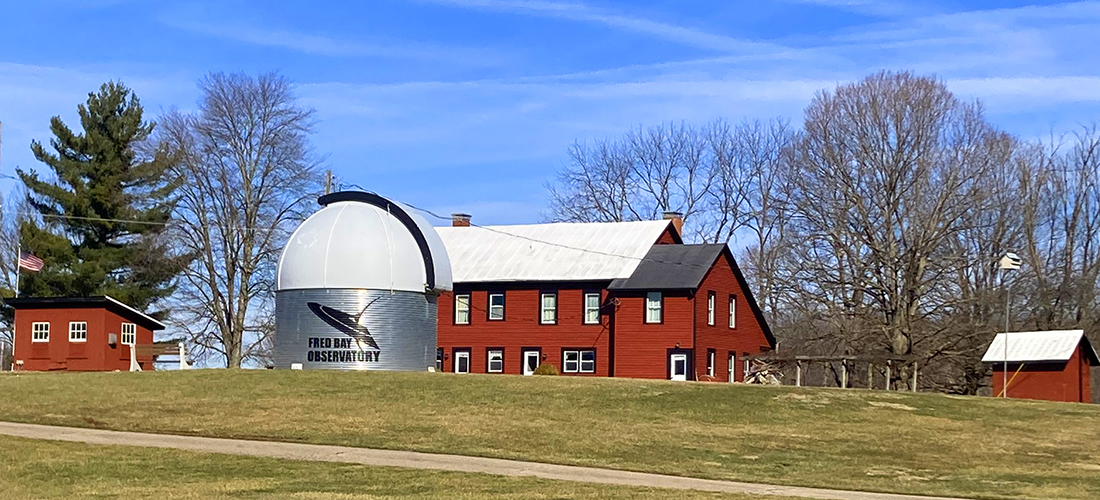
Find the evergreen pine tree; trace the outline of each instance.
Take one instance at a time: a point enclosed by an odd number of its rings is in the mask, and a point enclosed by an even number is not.
[[[37,159],[52,169],[56,180],[44,180],[35,172],[17,171],[28,190],[29,203],[41,214],[41,225],[25,222],[20,229],[20,241],[23,249],[45,260],[45,268],[39,273],[22,272],[19,296],[83,296],[108,295],[141,310],[173,292],[175,278],[188,262],[188,257],[171,251],[163,234],[174,208],[173,192],[180,183],[169,174],[173,159],[161,150],[145,154],[141,152],[155,125],[142,120],[143,110],[136,95],[120,82],[108,82],[77,108],[84,133],[76,134],[56,116],[51,119],[51,150],[32,140],[31,149]]]

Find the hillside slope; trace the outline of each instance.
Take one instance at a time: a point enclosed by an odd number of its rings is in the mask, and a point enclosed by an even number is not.
[[[0,394],[5,394],[1,420],[171,433],[295,441],[464,454],[656,472],[712,478],[836,488],[992,498],[1100,498],[1100,410],[1095,406],[858,390],[759,387],[741,385],[553,377],[465,376],[446,374],[200,370],[190,372],[25,374],[0,376]]]

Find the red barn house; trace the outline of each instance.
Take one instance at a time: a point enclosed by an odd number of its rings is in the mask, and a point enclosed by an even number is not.
[[[772,349],[776,343],[727,245],[684,245],[680,237],[680,218],[666,215],[667,220],[611,223],[562,223],[481,227],[469,226],[469,215],[456,214],[453,227],[437,228],[450,256],[455,290],[440,297],[437,366],[446,372],[530,374],[542,363],[552,363],[566,376],[610,376],[682,380],[743,381],[744,356]]]
[[[1091,402],[1090,367],[1100,365],[1100,359],[1082,330],[1055,330],[1057,331],[1014,332],[997,334],[982,360],[993,365],[992,383],[994,396],[1001,396],[1006,373],[1004,367],[1007,358],[1008,397],[1017,398],[1086,403]]]
[[[130,344],[153,344],[153,332],[166,328],[161,322],[108,296],[70,298],[25,298],[9,299],[4,302],[15,309],[14,357],[16,370],[40,371],[53,370],[88,371],[130,370]],[[143,370],[152,369],[153,356],[138,356],[137,360]]]

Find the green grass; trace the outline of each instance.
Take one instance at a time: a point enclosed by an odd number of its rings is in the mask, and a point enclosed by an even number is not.
[[[777,388],[739,385],[558,377],[458,376],[449,374],[258,371],[208,371],[185,372],[28,374],[0,376],[0,394],[5,394],[0,420],[114,429],[332,444],[487,456],[768,483],[984,498],[1100,498],[1100,410],[1095,406],[860,390]]]
[[[380,499],[552,499],[621,500],[642,498],[664,500],[698,500],[709,499],[762,500],[767,497],[586,484],[528,478],[512,478],[478,474],[457,473],[259,458],[119,446],[102,446],[0,437],[0,498],[66,499],[152,499],[175,500],[222,498],[245,499],[267,499],[278,498],[307,500]]]

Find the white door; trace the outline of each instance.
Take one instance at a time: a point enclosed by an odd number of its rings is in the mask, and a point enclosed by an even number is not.
[[[523,375],[533,375],[534,372],[538,367],[540,363],[540,355],[539,351],[531,350],[525,350],[523,353]]]
[[[670,379],[678,381],[687,381],[687,367],[688,361],[687,354],[679,353],[670,355]]]
[[[728,362],[728,382],[735,382],[735,372],[736,358],[735,354],[729,354]]]
[[[455,373],[469,373],[470,369],[470,353],[467,351],[458,351],[454,353],[455,358],[454,361],[455,364],[454,369]]]

